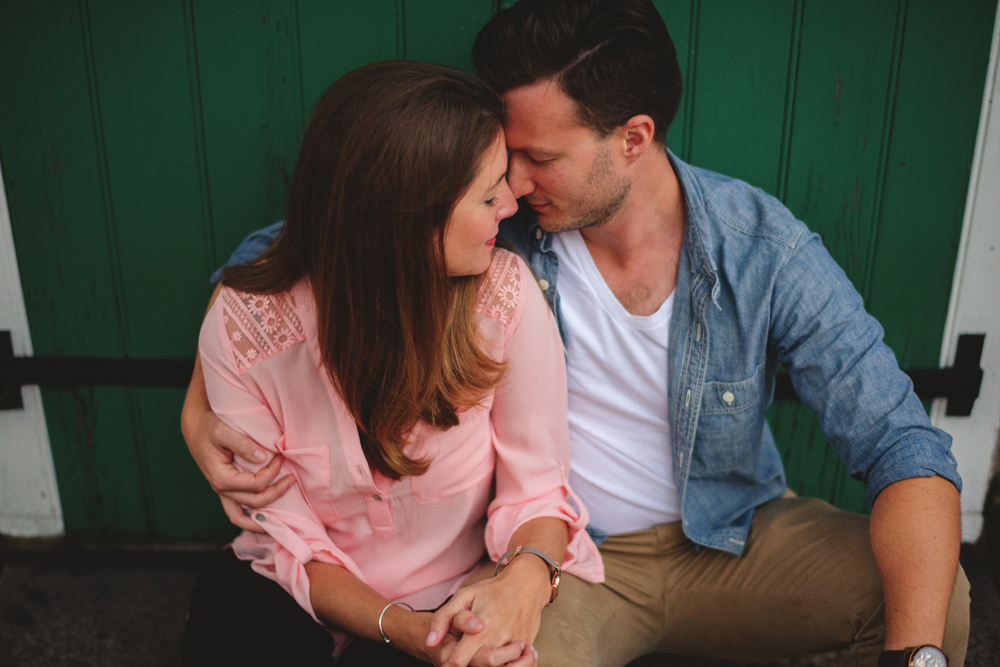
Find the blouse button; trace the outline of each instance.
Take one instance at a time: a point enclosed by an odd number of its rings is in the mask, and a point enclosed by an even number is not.
[[[265,515],[261,513],[257,513],[254,518],[259,522],[264,522],[266,519]]]
[[[733,393],[727,390],[722,396],[723,401],[727,404],[732,404],[735,397]]]
[[[540,288],[543,292],[548,290],[550,285],[548,281],[544,279],[538,280],[538,284]]]
[[[381,501],[383,498],[381,495],[376,493],[372,495],[372,498],[377,501]]]

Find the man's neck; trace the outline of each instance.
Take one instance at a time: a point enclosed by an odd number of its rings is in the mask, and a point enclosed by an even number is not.
[[[665,151],[655,150],[644,156],[643,163],[634,169],[628,198],[620,211],[604,226],[583,228],[581,232],[592,258],[605,281],[625,308],[635,315],[649,315],[657,310],[674,289],[685,223],[683,196],[679,182]]]
[[[678,179],[665,152],[657,149],[644,156],[643,164],[637,166],[631,179],[631,187],[627,200],[615,216],[604,225],[583,228],[581,232],[592,254],[596,252],[622,266],[628,266],[630,259],[647,254],[651,246],[658,247],[670,240],[678,242],[683,237],[684,223],[684,207],[683,196]]]

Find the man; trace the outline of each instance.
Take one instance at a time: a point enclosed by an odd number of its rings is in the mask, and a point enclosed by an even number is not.
[[[666,150],[663,139],[680,103],[681,78],[672,41],[650,0],[524,0],[497,15],[478,36],[472,57],[479,73],[501,93],[507,107],[508,180],[522,207],[500,232],[527,260],[559,321],[567,350],[572,460],[570,482],[590,510],[595,535],[611,534],[600,546],[608,579],[598,586],[565,576],[557,603],[546,611],[536,644],[541,665],[620,665],[654,651],[746,659],[767,658],[844,649],[845,664],[904,665],[918,646],[930,657],[943,648],[953,666],[963,664],[968,631],[968,584],[958,565],[960,483],[947,435],[933,427],[854,288],[815,236],[774,199],[743,183],[686,165]],[[786,497],[784,472],[764,416],[779,365],[787,366],[798,395],[815,410],[826,435],[852,472],[866,483],[872,518],[840,511],[818,500]],[[277,469],[249,479],[230,469],[226,448],[248,456],[254,447],[218,425],[208,410],[197,373],[183,414],[188,444],[237,525],[256,529],[233,501],[251,506],[267,503],[284,488],[266,488]]]

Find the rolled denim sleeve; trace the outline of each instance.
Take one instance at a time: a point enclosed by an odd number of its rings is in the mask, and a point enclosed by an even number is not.
[[[216,270],[212,275],[210,279],[213,289],[221,280],[224,269],[230,266],[248,264],[260,257],[274,241],[277,237],[284,225],[284,221],[279,221],[267,227],[253,231],[245,238],[232,254],[226,264]]]
[[[805,233],[799,239],[777,277],[772,295],[771,346],[779,361],[789,369],[794,388],[802,400],[815,411],[824,434],[846,464],[851,476],[866,483],[869,508],[886,485],[903,479],[941,475],[961,490],[961,482],[951,450],[951,436],[932,426],[908,376],[899,368],[893,353],[883,341],[883,328],[864,308],[862,298],[822,244],[819,235]]]

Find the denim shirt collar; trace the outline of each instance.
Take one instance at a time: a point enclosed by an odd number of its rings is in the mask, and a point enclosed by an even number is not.
[[[668,158],[677,178],[684,198],[685,208],[685,227],[682,248],[686,252],[691,274],[701,273],[708,282],[713,286],[711,296],[713,304],[718,308],[717,298],[719,289],[718,268],[713,258],[715,245],[710,226],[707,222],[708,215],[703,191],[690,166],[678,159],[671,151],[667,149]]]

